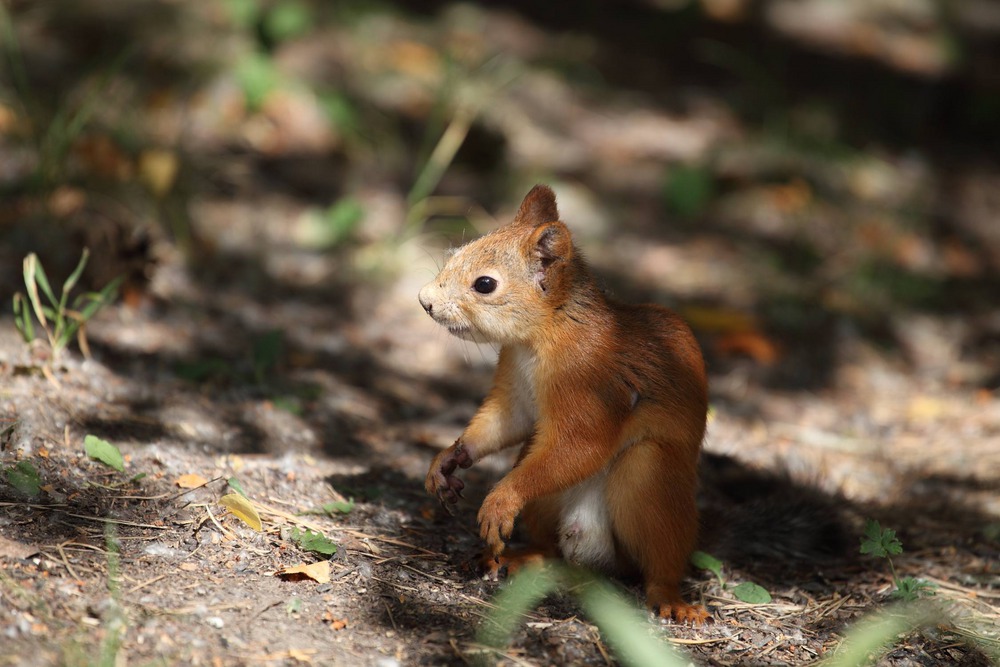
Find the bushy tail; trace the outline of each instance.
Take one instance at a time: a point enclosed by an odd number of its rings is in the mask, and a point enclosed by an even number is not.
[[[849,534],[843,500],[796,482],[788,474],[754,470],[729,457],[705,453],[702,458],[700,505],[702,530],[700,548],[736,567],[756,570],[776,568],[806,570],[849,558]]]

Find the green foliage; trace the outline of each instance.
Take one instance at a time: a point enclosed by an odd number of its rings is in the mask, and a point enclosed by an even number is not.
[[[301,515],[320,515],[333,516],[338,514],[345,515],[350,513],[355,508],[355,503],[352,499],[347,501],[332,501],[299,513]]]
[[[730,589],[725,580],[722,573],[723,563],[718,559],[702,551],[694,551],[691,556],[690,560],[695,567],[709,571],[717,578],[720,585],[724,590],[730,590],[736,599],[752,604],[766,604],[771,602],[772,598],[767,590],[755,583],[747,581],[741,583]]]
[[[302,549],[306,551],[310,551],[321,555],[328,556],[335,554],[338,549],[337,545],[323,534],[309,530],[302,530],[298,528],[293,528],[289,536]]]
[[[276,43],[288,40],[301,35],[309,30],[315,22],[309,7],[303,3],[287,0],[276,4],[267,11],[262,18],[262,29],[267,38]]]
[[[86,340],[83,333],[86,323],[104,306],[112,301],[121,282],[120,278],[114,280],[98,292],[88,292],[77,296],[70,305],[69,296],[81,276],[89,257],[89,251],[84,249],[78,265],[64,283],[58,299],[52,289],[47,276],[36,254],[30,253],[23,262],[23,278],[27,295],[15,294],[13,301],[16,327],[26,342],[31,343],[35,338],[32,314],[45,332],[55,360],[76,334],[81,348],[86,350]]]
[[[91,458],[97,460],[114,469],[120,472],[124,472],[124,461],[119,449],[107,441],[89,434],[85,437],[84,444],[84,448],[87,455]]]
[[[7,483],[9,484],[22,494],[29,497],[36,497],[40,494],[41,481],[39,473],[31,463],[27,461],[21,461],[13,466],[3,471],[3,476]]]
[[[901,542],[897,539],[895,531],[887,528],[883,529],[877,520],[867,520],[865,528],[865,533],[861,540],[860,553],[888,559],[892,555],[900,555],[903,550]]]
[[[860,550],[862,554],[883,558],[888,562],[895,587],[891,595],[895,599],[906,601],[914,601],[921,597],[934,594],[935,586],[929,582],[918,578],[906,577],[900,578],[897,574],[891,556],[901,554],[903,550],[902,544],[897,538],[894,530],[882,527],[878,521],[870,519],[866,521],[864,534],[861,539]]]
[[[257,52],[245,54],[236,66],[235,75],[242,91],[248,108],[253,111],[259,110],[270,93],[279,87],[280,76],[271,58],[264,54]]]
[[[757,584],[748,581],[741,583],[734,587],[731,591],[736,598],[744,602],[751,604],[766,604],[771,603],[772,599],[768,591]]]
[[[936,585],[922,579],[910,577],[904,577],[896,580],[896,584],[897,588],[892,592],[891,596],[895,599],[906,601],[913,601],[925,596],[934,595],[935,593]]]
[[[706,166],[698,165],[681,165],[672,169],[669,174],[664,189],[664,196],[667,206],[674,212],[683,217],[695,217],[703,213],[715,195],[715,185],[713,173]]]
[[[283,351],[284,345],[284,333],[279,330],[273,330],[256,337],[253,342],[252,355],[252,360],[255,378],[259,384],[264,384],[266,374],[275,367]]]
[[[245,498],[249,499],[248,495],[247,495],[238,479],[235,477],[231,477],[227,479],[227,483],[228,487],[241,496]]]
[[[316,209],[309,212],[305,221],[307,224],[305,228],[306,236],[304,243],[309,246],[319,249],[328,249],[333,247],[350,237],[364,217],[365,211],[360,202],[355,197],[344,197],[325,209]]]
[[[525,615],[546,596],[558,590],[571,593],[579,599],[589,617],[593,619],[623,665],[676,667],[689,664],[674,649],[650,634],[645,614],[630,603],[610,583],[587,571],[556,564],[549,564],[539,567],[528,567],[517,573],[495,598],[493,610],[486,617],[477,634],[477,643],[501,653]]]
[[[720,585],[724,585],[725,583],[722,573],[723,563],[714,557],[702,551],[696,551],[692,553],[690,560],[692,564],[697,568],[707,570],[714,574],[718,580]]]

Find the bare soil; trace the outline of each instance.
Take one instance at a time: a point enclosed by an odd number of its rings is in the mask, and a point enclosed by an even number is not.
[[[212,3],[147,2],[155,12],[124,12],[114,3],[76,3],[70,16],[13,3],[29,76],[72,91],[73,66],[123,31],[140,39],[141,76],[124,68],[71,155],[65,182],[34,190],[17,180],[38,157],[22,145],[15,105],[0,106],[0,176],[0,472],[27,461],[41,476],[41,491],[28,497],[0,476],[0,665],[442,665],[485,661],[505,665],[614,665],[606,639],[570,594],[555,594],[530,613],[504,650],[488,652],[475,641],[501,582],[484,581],[476,569],[478,502],[511,462],[505,458],[467,471],[468,499],[449,517],[422,489],[433,453],[455,440],[488,388],[494,352],[450,338],[421,311],[415,294],[440,266],[445,248],[504,220],[534,181],[554,181],[564,217],[608,289],[621,299],[669,304],[688,318],[703,345],[711,374],[712,412],[705,452],[724,457],[723,485],[809,496],[834,512],[845,533],[843,554],[791,567],[779,557],[748,556],[730,536],[745,517],[738,490],[704,516],[730,585],[692,568],[685,595],[708,605],[713,621],[701,628],[649,623],[650,632],[705,665],[809,665],[838,653],[854,622],[891,604],[892,575],[886,562],[857,553],[866,518],[896,530],[905,550],[893,559],[897,573],[933,583],[941,622],[899,637],[877,665],[987,665],[1000,651],[1000,238],[995,231],[1000,173],[990,134],[947,100],[976,100],[996,61],[967,2],[952,16],[977,68],[949,70],[935,22],[922,15],[893,19],[894,3],[852,3],[836,27],[777,0],[746,17],[672,15],[645,4],[559,16],[544,3],[509,2],[498,8],[427,2],[317,20],[317,29],[268,52],[278,72],[296,83],[273,93],[261,109],[247,108],[231,70],[204,72],[189,63],[247,50],[246,35],[222,35]],[[44,342],[24,343],[7,311],[26,252],[37,251],[56,285],[67,275],[83,245],[91,246],[90,288],[125,274],[122,296],[87,325],[90,359],[74,343],[57,358]],[[469,94],[480,102],[461,148],[415,227],[406,199],[439,102],[452,116]],[[142,152],[113,131],[133,107],[142,108],[143,125],[130,130],[154,147],[165,143],[182,168],[160,196]],[[323,560],[290,538],[296,527],[321,531],[338,545],[328,583],[280,574],[288,566]],[[317,243],[314,213],[351,196],[366,214],[342,240]],[[336,85],[355,106],[361,129],[332,131],[317,120],[320,85]],[[703,202],[670,193],[672,168],[704,165],[714,188]],[[218,504],[234,477],[262,511],[258,532]],[[85,436],[105,438],[126,454],[123,474],[85,456]],[[768,74],[763,84],[717,68],[731,48]],[[743,581],[764,584],[774,601],[756,606],[736,600],[730,586]],[[470,85],[441,102],[452,65]],[[311,513],[327,501],[354,501],[348,513]],[[618,582],[641,605],[634,582]],[[206,483],[185,489],[190,474]]]

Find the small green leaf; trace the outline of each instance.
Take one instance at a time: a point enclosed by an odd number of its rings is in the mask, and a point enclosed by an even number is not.
[[[770,603],[772,599],[768,591],[762,587],[752,582],[744,582],[732,588],[732,593],[739,600],[752,604],[765,604]]]
[[[685,217],[692,217],[702,214],[715,193],[715,185],[713,177],[707,167],[696,165],[681,165],[671,170],[664,191],[664,196],[669,207],[678,214]]]
[[[338,548],[336,544],[322,534],[307,530],[300,530],[297,528],[292,530],[291,537],[303,550],[326,555],[331,555],[335,554]]]
[[[224,378],[232,375],[232,366],[222,359],[216,358],[209,358],[209,359],[178,363],[173,370],[179,378],[198,383],[206,381],[212,378]]]
[[[252,358],[255,376],[258,382],[263,384],[265,373],[273,368],[277,363],[283,350],[284,340],[284,333],[279,330],[273,330],[256,337],[253,343]]]
[[[292,615],[301,612],[303,604],[300,598],[296,597],[291,597],[287,602],[285,608],[287,614]]]
[[[925,580],[911,577],[905,577],[897,580],[897,587],[891,594],[892,598],[910,602],[918,599],[921,597],[934,595],[937,586]]]
[[[247,495],[239,481],[236,477],[231,477],[227,479],[227,485],[234,491],[245,498],[249,499],[248,495]]]
[[[355,505],[353,500],[347,501],[332,501],[299,513],[301,515],[323,515],[332,516],[336,514],[347,514],[351,512]]]
[[[305,413],[301,402],[296,396],[277,396],[272,399],[274,407],[296,416],[301,416]]]
[[[263,19],[263,28],[269,38],[276,42],[282,42],[300,35],[307,31],[313,23],[313,18],[309,7],[301,3],[292,1],[286,1],[274,5],[266,14]]]
[[[860,553],[884,558],[902,553],[903,549],[901,543],[896,537],[895,531],[887,528],[883,530],[878,521],[869,519],[866,523],[864,535],[861,539]]]
[[[704,569],[709,571],[715,575],[721,584],[724,582],[722,571],[723,563],[714,557],[702,551],[696,551],[692,553],[690,560],[692,564],[699,569]]]
[[[40,492],[41,482],[39,474],[32,464],[27,461],[20,461],[15,465],[5,470],[4,475],[6,481],[18,491],[26,496],[33,497],[37,496]]]
[[[114,469],[120,472],[124,471],[124,461],[120,452],[115,446],[104,440],[92,435],[86,435],[84,442],[85,453],[91,458],[97,460]]]
[[[235,73],[236,77],[243,92],[248,107],[254,111],[259,110],[269,95],[279,86],[281,78],[273,62],[263,54],[254,52],[246,55],[237,63]]]

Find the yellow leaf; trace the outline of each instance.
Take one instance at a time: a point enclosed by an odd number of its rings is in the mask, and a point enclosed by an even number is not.
[[[262,528],[262,523],[258,513],[249,500],[238,494],[233,493],[223,496],[219,501],[220,504],[230,510],[230,512],[245,523],[255,531],[260,531]]]
[[[308,564],[302,564],[286,568],[278,573],[283,576],[303,575],[316,581],[322,584],[330,582],[330,561],[323,560]]]
[[[139,174],[143,181],[156,197],[163,197],[171,188],[175,181],[179,166],[176,154],[168,150],[160,149],[149,149],[142,152],[139,159]]]
[[[288,653],[288,657],[299,662],[308,663],[312,663],[312,656],[316,654],[317,650],[312,650],[290,649]]]
[[[185,474],[175,480],[175,484],[179,487],[185,489],[193,489],[206,484],[208,480],[202,476],[197,474]]]

